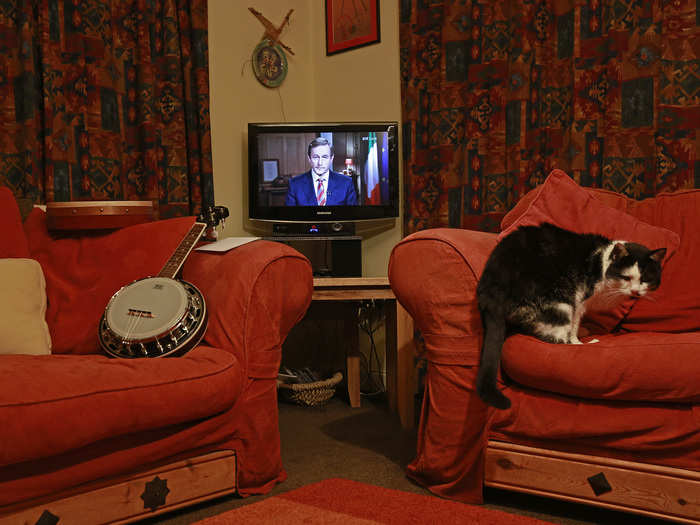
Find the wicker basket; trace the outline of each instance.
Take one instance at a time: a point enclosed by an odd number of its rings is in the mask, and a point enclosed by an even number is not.
[[[278,382],[278,387],[279,393],[282,399],[304,406],[318,406],[325,403],[334,395],[337,384],[342,380],[343,376],[341,372],[336,372],[332,377],[322,381],[307,383],[290,383]]]

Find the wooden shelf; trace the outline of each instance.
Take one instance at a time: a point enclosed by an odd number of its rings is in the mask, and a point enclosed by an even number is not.
[[[342,277],[337,278],[314,278],[313,282],[314,286],[314,290],[312,300],[353,300],[376,299],[396,299],[390,287],[389,282],[387,277],[356,278]]]
[[[313,278],[314,288],[312,301],[325,301],[344,302],[370,300],[384,300],[389,302],[386,312],[386,356],[387,386],[390,408],[398,414],[403,428],[412,428],[414,424],[413,396],[415,391],[413,327],[413,320],[396,299],[387,277],[340,277],[336,278]],[[360,357],[358,343],[356,318],[349,313],[355,310],[347,308],[343,314],[345,323],[344,331],[347,347],[348,392],[351,407],[360,407]]]

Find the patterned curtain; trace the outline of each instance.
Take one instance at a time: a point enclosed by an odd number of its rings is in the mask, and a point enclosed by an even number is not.
[[[695,0],[491,0],[471,1],[401,0],[400,20],[406,234],[429,227],[459,227],[497,232],[501,218],[524,193],[541,183],[552,168],[559,167],[581,185],[608,189],[639,199],[683,188],[700,187],[699,128],[700,122],[700,12]]]
[[[195,214],[205,205],[213,203],[209,109],[207,26],[207,0],[19,0],[0,3],[0,184],[11,187],[18,198],[27,198],[36,203],[78,200],[158,200],[160,217]]]

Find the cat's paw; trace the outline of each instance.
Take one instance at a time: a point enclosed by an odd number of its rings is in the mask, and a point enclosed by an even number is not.
[[[600,342],[599,340],[594,338],[589,341],[587,341],[587,344],[591,344]]]

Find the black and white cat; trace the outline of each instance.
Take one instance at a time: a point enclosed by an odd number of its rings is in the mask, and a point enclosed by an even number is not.
[[[500,364],[502,346],[506,337],[512,333],[523,333],[551,343],[582,344],[578,337],[579,327],[587,301],[604,294],[634,296],[639,297],[659,287],[661,278],[661,264],[666,252],[665,248],[651,250],[641,244],[611,240],[598,234],[578,234],[544,222],[539,226],[523,226],[501,240],[496,246],[488,259],[477,287],[477,297],[484,328],[484,338],[477,380],[477,392],[483,401],[499,409],[510,408],[510,401],[497,387],[497,375]]]

